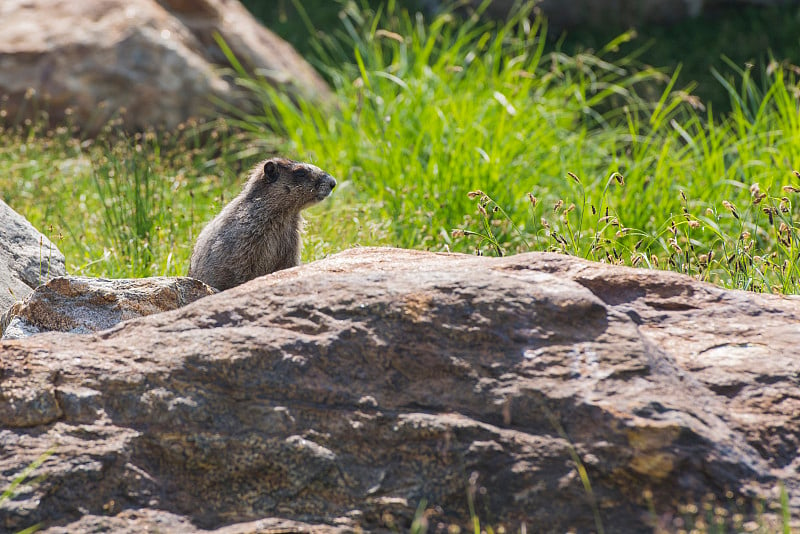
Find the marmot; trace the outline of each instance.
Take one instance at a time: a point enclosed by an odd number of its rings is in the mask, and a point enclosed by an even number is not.
[[[188,276],[198,279],[219,290],[225,290],[265,274],[299,265],[302,223],[301,210],[326,198],[336,185],[336,179],[315,166],[282,158],[273,158],[262,161],[253,168],[243,189],[200,233],[191,256]]]

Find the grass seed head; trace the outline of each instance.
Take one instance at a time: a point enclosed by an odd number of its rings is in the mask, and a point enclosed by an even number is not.
[[[384,37],[398,42],[402,44],[406,41],[400,34],[383,29],[378,29],[375,33],[375,37]]]
[[[739,219],[739,216],[737,211],[735,207],[732,203],[727,200],[723,200],[722,203],[725,208],[730,211],[733,216],[737,219]]]

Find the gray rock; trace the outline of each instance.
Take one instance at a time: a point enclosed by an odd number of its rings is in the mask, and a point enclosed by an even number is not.
[[[48,534],[69,534],[89,532],[111,532],[118,534],[162,533],[167,534],[337,534],[351,533],[352,529],[321,524],[315,524],[277,519],[268,519],[230,525],[211,530],[201,529],[192,524],[188,518],[167,511],[146,509],[138,510],[117,510],[112,506],[107,510],[115,515],[104,514],[99,516],[89,515],[82,516],[79,520],[64,526],[54,526],[42,531]]]
[[[172,129],[191,118],[217,117],[212,100],[218,99],[232,106],[242,106],[244,101],[232,82],[217,67],[228,64],[213,37],[218,32],[243,65],[259,72],[270,82],[288,92],[299,92],[310,98],[324,99],[331,95],[327,85],[290,45],[259,24],[237,0],[98,0],[75,2],[55,0],[4,0],[0,5],[3,30],[0,34],[0,93],[9,98],[4,104],[10,117],[25,117],[44,107],[53,122],[61,123],[69,112],[76,125],[92,132],[117,115],[130,131],[160,126]]]
[[[42,522],[43,532],[130,531],[146,527],[178,532],[211,529],[257,530],[257,523],[301,530],[407,531],[421,502],[429,533],[454,523],[471,532],[468,494],[484,528],[544,532],[596,532],[595,508],[606,532],[672,532],[706,517],[705,505],[721,522],[718,531],[782,531],[774,509],[780,483],[787,489],[790,510],[800,510],[800,354],[800,299],[724,290],[675,273],[615,267],[547,253],[490,258],[389,249],[354,249],[317,262],[267,275],[172,311],[124,322],[87,337],[54,333],[0,343],[0,471],[8,482],[48,451],[54,451],[12,498],[0,502],[0,529],[14,531]]]
[[[0,315],[11,307],[14,302],[22,299],[35,288],[53,277],[65,275],[65,258],[55,245],[45,236],[34,228],[24,217],[17,213],[4,202],[0,200],[0,269]]]
[[[4,317],[0,317],[0,325],[6,325],[2,339],[19,339],[47,331],[57,331],[84,334],[107,329],[124,320],[175,309],[217,291],[198,280],[182,277],[157,277],[138,279],[101,279],[69,276],[56,278],[39,287],[22,301],[15,303]]]

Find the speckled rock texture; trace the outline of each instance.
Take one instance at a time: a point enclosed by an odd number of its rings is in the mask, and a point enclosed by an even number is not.
[[[483,526],[514,532],[594,532],[600,521],[606,532],[673,532],[704,516],[706,503],[723,524],[722,531],[741,531],[760,524],[779,531],[775,510],[782,482],[792,511],[800,506],[800,300],[723,290],[677,274],[616,267],[538,252],[500,259],[367,247],[344,252],[318,262],[274,273],[172,311],[131,320],[91,335],[51,333],[0,343],[0,472],[7,485],[37,459],[44,460],[0,507],[0,530],[14,531],[41,522],[44,532],[72,532],[95,528],[132,532],[157,529],[166,532],[272,532],[269,525],[285,525],[283,532],[407,532],[417,511],[431,533],[455,524],[468,531],[470,498]]]
[[[66,276],[53,279],[38,288],[21,301],[14,304],[6,314],[0,317],[0,326],[4,326],[1,339],[19,339],[43,332],[55,331],[85,334],[109,328],[124,320],[176,309],[200,298],[213,294],[217,291],[199,280],[183,277],[155,277],[139,279],[108,279]]]
[[[0,199],[0,315],[7,311],[15,301],[22,299],[35,288],[53,277],[65,275],[65,258],[56,246],[43,234],[35,228],[21,215],[16,212]]]
[[[258,73],[281,90],[321,101],[330,96],[330,90],[313,68],[286,42],[259,24],[237,0],[86,0],[78,2],[55,0],[3,0],[0,4],[0,19],[4,22],[0,36],[0,106],[6,109],[9,117],[20,119],[45,109],[53,123],[62,124],[66,118],[90,134],[113,118],[119,118],[121,126],[131,132],[160,126],[171,130],[190,119],[216,118],[215,99],[239,108],[246,103],[232,81],[218,67],[229,65],[214,36],[219,34],[244,66]]]

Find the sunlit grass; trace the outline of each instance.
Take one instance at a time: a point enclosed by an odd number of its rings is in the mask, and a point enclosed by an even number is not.
[[[729,287],[761,291],[798,292],[795,190],[800,184],[800,119],[796,67],[775,61],[756,84],[745,69],[716,74],[730,95],[733,112],[721,117],[691,94],[691,87],[676,87],[678,75],[638,69],[632,59],[608,63],[603,59],[631,36],[624,35],[595,54],[546,53],[545,24],[524,10],[503,24],[444,13],[429,21],[388,1],[385,10],[375,12],[344,3],[340,25],[313,42],[317,64],[333,82],[337,100],[321,105],[277,93],[261,80],[237,73],[261,107],[252,114],[231,110],[232,118],[167,134],[109,135],[83,142],[65,127],[49,131],[26,124],[4,130],[0,147],[0,186],[4,199],[55,240],[66,255],[69,272],[89,275],[132,276],[184,274],[196,232],[238,191],[251,163],[275,153],[313,162],[336,176],[340,184],[332,197],[309,211],[303,259],[307,262],[355,245],[391,245],[421,249],[506,254],[532,250],[555,250],[599,261],[677,270]],[[656,85],[662,90],[655,102],[645,99]]]
[[[653,72],[633,73],[589,55],[573,58],[557,54],[546,59],[549,69],[542,69],[544,44],[540,22],[526,23],[523,14],[501,28],[475,18],[460,24],[451,15],[443,15],[427,25],[408,13],[392,13],[384,17],[351,10],[344,19],[345,40],[355,48],[357,63],[347,64],[348,53],[337,40],[327,46],[328,60],[341,67],[328,73],[334,81],[339,98],[335,108],[290,100],[257,80],[245,79],[241,81],[263,99],[263,115],[244,116],[239,124],[261,135],[274,130],[285,136],[285,150],[299,158],[316,161],[347,181],[358,202],[369,203],[373,218],[391,221],[392,241],[401,246],[440,249],[449,244],[449,233],[471,209],[463,193],[486,184],[497,184],[499,201],[523,205],[525,193],[535,186],[556,187],[567,161],[577,162],[571,170],[611,172],[616,147],[603,142],[611,131],[595,108],[612,97],[638,106],[632,88],[637,82],[658,75]]]
[[[244,144],[235,138],[223,121],[209,127],[189,126],[175,133],[141,134],[129,137],[111,133],[112,124],[105,135],[95,140],[82,140],[66,127],[48,130],[43,125],[25,124],[3,129],[0,144],[0,189],[6,202],[25,216],[54,242],[66,256],[68,272],[88,276],[130,277],[185,274],[193,237],[221,206],[238,185],[246,164],[258,157],[240,149]]]
[[[528,250],[556,250],[596,260],[678,270],[722,285],[760,291],[797,292],[797,261],[792,190],[781,189],[800,184],[792,171],[800,167],[800,136],[797,80],[792,66],[773,63],[758,88],[745,70],[718,76],[731,97],[733,112],[721,118],[691,94],[691,87],[676,88],[677,72],[668,77],[654,70],[640,71],[630,62],[605,63],[603,56],[629,37],[624,35],[596,54],[545,53],[544,24],[525,11],[499,26],[476,17],[461,21],[448,12],[427,22],[389,2],[383,13],[349,7],[342,12],[342,29],[316,42],[320,63],[333,81],[338,97],[336,106],[325,107],[283,96],[240,70],[240,81],[262,101],[261,112],[237,116],[237,124],[258,136],[275,131],[283,137],[283,150],[297,158],[313,160],[344,179],[348,196],[339,205],[361,204],[371,220],[390,221],[388,242],[405,247],[473,252],[477,241],[452,237],[492,231],[492,239],[478,239],[484,253],[513,253]],[[492,214],[470,205],[469,191],[482,190],[491,198]],[[651,103],[638,95],[644,84],[649,95],[654,83],[662,83],[661,97]],[[624,177],[625,187],[610,187],[615,177]],[[539,212],[531,209],[530,196],[537,198]],[[739,206],[736,215],[727,206]]]
[[[797,194],[800,190],[797,153],[800,142],[798,127],[798,86],[794,78],[787,82],[779,65],[769,74],[773,83],[762,93],[755,89],[746,72],[741,72],[741,94],[727,82],[735,112],[720,123],[702,123],[697,115],[682,124],[673,118],[671,128],[683,141],[663,137],[659,142],[677,147],[675,151],[662,152],[662,161],[645,177],[635,166],[627,167],[624,183],[619,173],[607,177],[599,197],[592,196],[576,173],[566,172],[563,182],[573,189],[555,200],[542,201],[530,194],[527,232],[510,231],[520,226],[490,194],[478,190],[477,221],[455,232],[457,236],[477,237],[478,249],[501,254],[529,248],[558,251],[600,261],[675,270],[728,287],[771,292],[798,293],[798,255]],[[650,139],[633,137],[632,150],[653,144]]]

